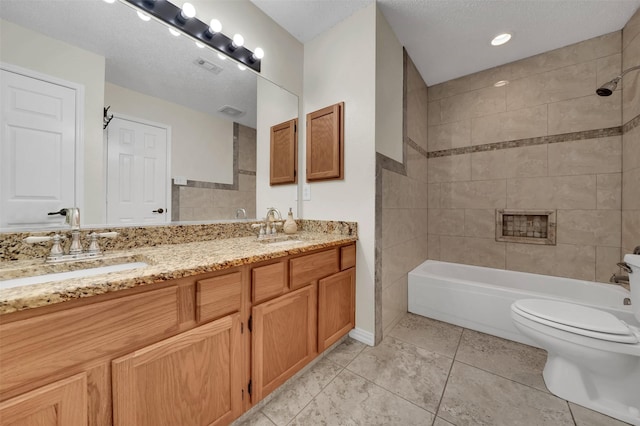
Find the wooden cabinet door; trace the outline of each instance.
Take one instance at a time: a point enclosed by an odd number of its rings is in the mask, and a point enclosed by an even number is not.
[[[297,182],[297,118],[271,127],[270,146],[270,185],[285,184],[292,184]]]
[[[306,167],[307,181],[312,181],[344,178],[344,102],[342,102],[307,114],[307,121],[306,136],[307,140],[306,149]]]
[[[87,378],[85,372],[66,379],[62,380],[0,403],[0,425],[5,426],[87,426]]]
[[[256,403],[284,382],[314,358],[317,353],[316,336],[316,313],[317,285],[313,284],[259,305],[253,308],[252,317],[253,328],[252,333],[253,366],[252,371],[252,401]]]
[[[319,281],[318,288],[318,351],[322,351],[337,341],[355,326],[355,268],[351,268],[326,278]]]
[[[234,314],[183,333],[120,358],[112,361],[114,426],[125,426],[226,425],[242,413],[242,366],[240,328],[240,314]]]

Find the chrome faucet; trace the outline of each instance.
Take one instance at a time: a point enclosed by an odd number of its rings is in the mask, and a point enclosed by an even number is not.
[[[275,216],[274,218],[273,215],[274,213],[278,213],[277,214],[277,220],[282,220],[282,217],[280,211],[276,208],[272,207],[268,207],[270,208],[267,208],[266,220],[268,221],[272,221],[276,220]]]
[[[80,238],[80,211],[78,207],[72,208],[64,208],[59,211],[47,213],[50,215],[60,215],[65,216],[65,221],[71,228],[71,242],[68,254],[65,254],[62,248],[61,241],[66,238],[58,234],[51,236],[31,236],[22,240],[27,243],[39,243],[49,241],[53,241],[51,250],[46,260],[49,263],[54,263],[79,260],[94,258],[102,256],[102,253],[97,242],[98,238],[114,238],[119,234],[116,232],[108,232],[98,233],[94,232],[90,234],[90,243],[88,251],[84,251]]]
[[[247,214],[245,209],[243,208],[238,208],[235,213],[236,219],[247,219]],[[241,216],[243,217],[240,217]]]
[[[65,216],[65,222],[70,226],[72,230],[80,230],[80,210],[76,206],[72,208],[64,208],[56,212],[49,212],[48,215],[60,215]]]
[[[614,273],[611,277],[610,276],[609,282],[617,284],[624,284],[629,285],[629,276],[627,275]]]

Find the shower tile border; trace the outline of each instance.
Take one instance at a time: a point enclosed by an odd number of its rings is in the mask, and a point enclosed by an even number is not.
[[[584,131],[530,138],[521,139],[478,145],[428,152],[427,158],[435,158],[466,154],[479,152],[494,151],[498,150],[522,147],[567,142],[581,140],[594,139],[615,136],[621,136],[623,133],[623,126],[618,126],[614,127]]]
[[[622,126],[622,133],[625,134],[636,128],[640,126],[640,114],[637,115],[637,116],[630,120]]]
[[[559,143],[582,140],[603,138],[615,136],[621,136],[640,126],[640,114],[621,126],[568,133],[521,139],[511,140],[493,143],[463,147],[427,152],[409,139],[408,142],[420,153],[428,158],[436,158],[480,152],[493,151],[505,149]]]

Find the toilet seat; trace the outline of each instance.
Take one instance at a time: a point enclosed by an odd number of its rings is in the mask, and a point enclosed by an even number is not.
[[[514,313],[533,321],[555,328],[584,336],[607,341],[630,344],[638,344],[639,336],[625,323],[607,312],[575,304],[550,300],[530,299],[523,299],[515,302],[512,306]]]

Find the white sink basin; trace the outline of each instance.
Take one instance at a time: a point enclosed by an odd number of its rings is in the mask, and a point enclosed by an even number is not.
[[[65,272],[52,273],[41,275],[17,278],[0,281],[0,290],[41,283],[62,281],[70,279],[86,277],[115,272],[130,270],[148,266],[147,262],[131,262],[98,267],[86,269],[81,269]]]

